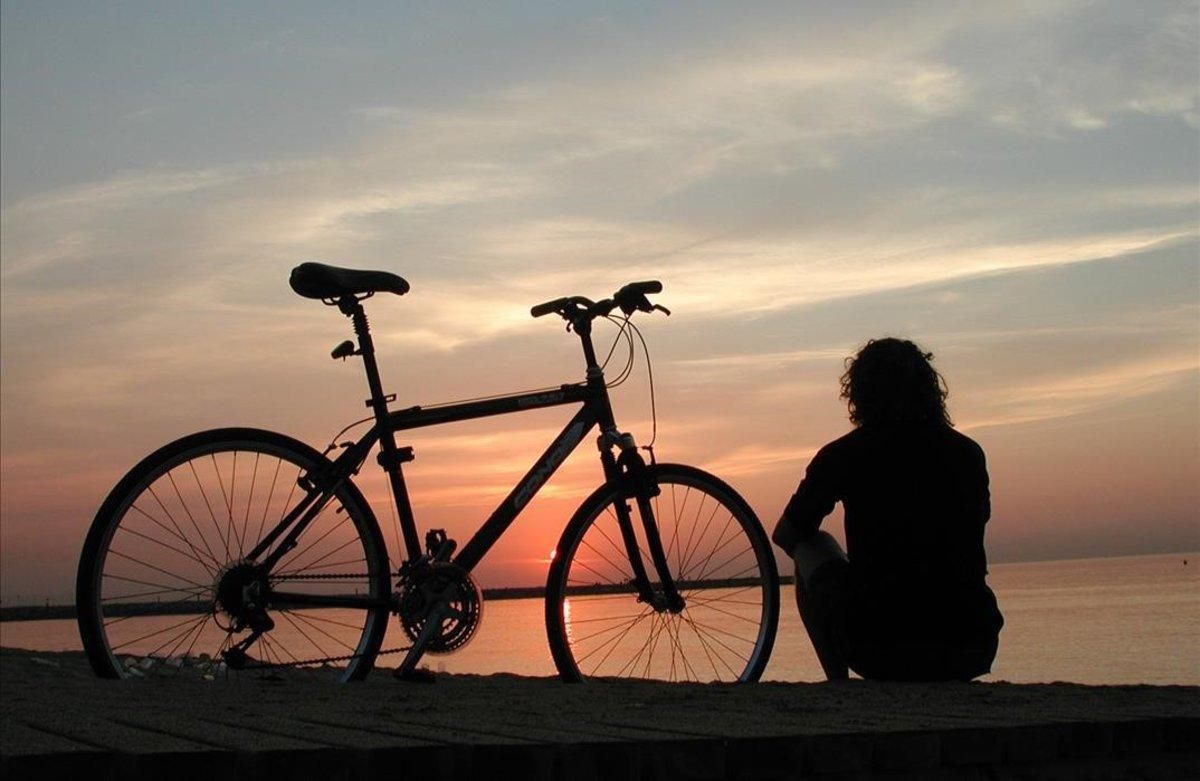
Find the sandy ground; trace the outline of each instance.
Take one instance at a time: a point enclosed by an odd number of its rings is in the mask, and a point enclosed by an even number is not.
[[[379,668],[364,683],[341,685],[318,679],[211,682],[200,679],[110,681],[95,678],[81,653],[45,653],[0,648],[0,746],[5,755],[91,748],[150,750],[291,748],[316,745],[369,747],[386,743],[566,742],[711,737],[732,738],[1007,727],[1054,723],[1106,723],[1169,718],[1200,718],[1200,688],[1147,686],[1094,687],[1071,684],[909,684],[854,681],[835,684],[764,683],[749,685],[668,684],[621,681],[568,685],[555,679],[512,676],[442,675],[432,684],[401,683]]]

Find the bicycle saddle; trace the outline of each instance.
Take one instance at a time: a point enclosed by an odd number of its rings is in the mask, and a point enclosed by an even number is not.
[[[289,282],[293,290],[301,296],[314,299],[337,299],[343,296],[370,294],[377,292],[388,292],[400,295],[407,293],[410,288],[408,282],[399,276],[389,272],[346,269],[315,262],[304,262],[291,271]]]

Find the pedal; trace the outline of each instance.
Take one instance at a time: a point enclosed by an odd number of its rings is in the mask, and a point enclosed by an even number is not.
[[[427,551],[432,561],[447,561],[457,548],[456,541],[448,537],[444,529],[432,529],[427,532],[425,541]]]
[[[448,606],[443,602],[433,606],[425,620],[421,631],[401,663],[394,672],[395,677],[402,680],[406,680],[417,671],[417,665],[430,641],[440,633],[443,621],[448,611]]]

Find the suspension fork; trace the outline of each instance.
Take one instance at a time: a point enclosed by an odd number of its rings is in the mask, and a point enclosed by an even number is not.
[[[621,435],[621,453],[615,460],[607,448],[601,451],[606,473],[620,488],[615,510],[621,535],[631,566],[640,601],[647,603],[657,611],[668,610],[673,613],[679,613],[686,604],[678,591],[668,565],[651,499],[659,494],[660,489],[652,482],[645,461],[638,452],[630,435]],[[661,591],[657,593],[651,585],[636,535],[629,499],[636,502],[651,560],[659,579]]]

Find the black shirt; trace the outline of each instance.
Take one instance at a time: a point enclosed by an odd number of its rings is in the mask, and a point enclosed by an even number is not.
[[[977,443],[948,426],[940,424],[865,425],[823,447],[814,458],[782,518],[799,539],[814,534],[837,501],[843,502],[851,589],[847,620],[847,637],[856,641],[960,645],[994,641],[1003,622],[985,578],[984,526],[991,513],[985,455]]]

